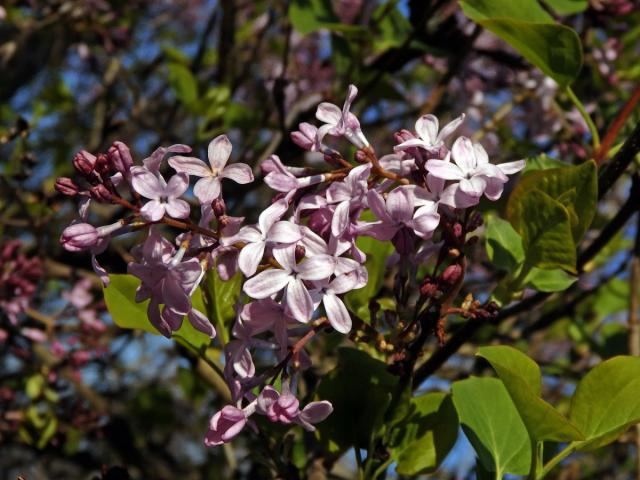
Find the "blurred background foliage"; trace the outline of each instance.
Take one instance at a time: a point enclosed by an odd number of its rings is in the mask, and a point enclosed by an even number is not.
[[[294,165],[313,160],[291,142],[288,133],[303,121],[313,121],[316,105],[325,99],[340,105],[349,82],[361,89],[355,107],[369,140],[381,151],[393,148],[395,131],[412,126],[421,113],[435,113],[443,122],[465,112],[468,120],[460,132],[482,142],[496,163],[529,157],[531,168],[559,161],[575,165],[591,157],[589,129],[565,92],[495,35],[465,17],[456,0],[219,0],[113,0],[4,0],[0,12],[0,247],[18,239],[20,246],[0,258],[0,478],[155,478],[270,478],[274,463],[286,478],[351,478],[353,466],[349,456],[339,462],[322,451],[307,451],[300,432],[266,439],[250,434],[224,448],[204,449],[202,439],[209,416],[225,402],[218,379],[184,347],[149,334],[116,328],[106,311],[88,257],[66,253],[56,243],[61,231],[76,214],[76,206],[53,190],[55,178],[72,174],[71,158],[77,150],[105,151],[115,139],[127,143],[141,160],[160,144],[187,143],[200,155],[212,137],[227,132],[234,146],[234,158],[259,170],[259,163],[274,153]],[[484,327],[421,387],[421,391],[448,388],[450,382],[488,368],[472,359],[475,347],[495,340],[521,348],[543,366],[546,396],[560,406],[584,371],[597,361],[628,352],[631,287],[629,265],[638,248],[638,228],[629,219],[637,209],[637,193],[626,176],[600,204],[587,243],[634,197],[635,205],[602,252],[587,264],[578,283],[570,280],[543,304],[495,326]],[[603,135],[636,90],[640,76],[640,10],[633,0],[549,0],[542,5],[553,17],[578,32],[585,60],[573,88]],[[602,451],[582,454],[561,467],[557,478],[632,478],[636,453],[635,430]],[[224,191],[229,210],[252,221],[270,196],[258,182]],[[17,251],[37,261],[42,274],[32,276],[35,289],[14,319],[8,275],[26,266]],[[484,298],[504,275],[480,245],[466,290]],[[429,478],[472,478],[473,452],[462,435],[441,469]],[[329,336],[318,341],[319,367],[306,379],[311,386],[336,363],[335,348],[340,339]],[[131,237],[116,241],[100,259],[110,272],[125,272]],[[631,111],[612,147],[623,141],[640,118],[637,107]],[[104,224],[117,214],[104,208],[95,223]],[[466,321],[460,318],[447,327],[453,333]],[[504,204],[498,204],[496,214],[503,215]],[[435,339],[427,348],[437,350]]]

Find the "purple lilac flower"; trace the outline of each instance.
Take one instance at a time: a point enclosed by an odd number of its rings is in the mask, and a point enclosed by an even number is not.
[[[254,180],[253,174],[250,167],[244,163],[227,165],[232,149],[232,145],[226,135],[220,135],[211,141],[208,147],[208,155],[209,165],[199,159],[194,157],[175,156],[169,159],[169,164],[178,172],[200,177],[194,188],[194,193],[202,204],[210,203],[221,195],[221,178],[228,178],[240,184],[247,184]]]

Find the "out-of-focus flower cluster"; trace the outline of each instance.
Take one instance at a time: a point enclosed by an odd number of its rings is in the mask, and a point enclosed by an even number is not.
[[[257,224],[244,224],[244,219],[228,215],[222,193],[226,183],[246,184],[255,180],[249,165],[229,162],[233,146],[224,134],[209,143],[206,162],[191,155],[191,148],[184,145],[162,146],[136,166],[128,148],[118,141],[104,154],[79,153],[73,161],[81,181],[61,177],[55,185],[60,193],[81,198],[80,218],[64,230],[60,242],[69,251],[91,251],[94,267],[106,285],[109,276],[95,258],[106,248],[111,238],[130,230],[148,229],[146,240],[133,249],[128,271],[141,280],[135,300],[148,300],[148,320],[167,338],[180,328],[185,317],[194,327],[213,338],[217,333],[207,316],[193,307],[191,298],[208,270],[216,268],[221,280],[228,280],[239,271],[244,279],[242,297],[232,331],[233,340],[226,344],[224,374],[234,401],[213,416],[204,443],[214,446],[228,441],[250,423],[252,414],[264,415],[270,421],[286,424],[297,423],[309,430],[331,413],[333,407],[326,401],[311,402],[302,408],[296,395],[296,380],[300,372],[311,365],[303,347],[317,332],[330,327],[345,335],[351,331],[354,318],[343,301],[344,294],[367,285],[366,254],[358,247],[357,238],[365,236],[392,243],[396,251],[390,262],[419,265],[443,245],[457,245],[480,221],[469,211],[483,198],[498,200],[510,176],[524,168],[524,161],[493,165],[483,147],[465,137],[453,138],[465,115],[440,128],[437,117],[425,114],[415,122],[415,131],[398,131],[394,150],[379,157],[350,108],[358,89],[350,85],[343,107],[323,102],[316,111],[320,126],[303,123],[290,137],[302,149],[323,154],[327,167],[323,170],[289,167],[274,154],[261,165],[265,183],[275,191],[271,205],[260,213]],[[91,226],[88,206],[92,202],[119,204],[129,210],[129,214],[110,226]],[[439,278],[425,281],[421,290],[422,302],[457,284],[463,276],[462,264],[452,264]],[[343,138],[358,149],[351,160],[328,144],[329,138]],[[273,353],[274,366],[258,372],[253,360],[256,350]],[[192,208],[186,199],[191,177],[198,204],[196,219],[192,219]],[[176,238],[170,239],[162,225],[182,230]],[[280,392],[271,386],[280,377]],[[174,172],[166,175],[165,161]]]

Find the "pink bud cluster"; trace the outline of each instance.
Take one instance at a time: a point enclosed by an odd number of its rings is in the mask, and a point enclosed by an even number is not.
[[[0,244],[0,309],[15,326],[18,321],[18,315],[27,308],[43,272],[39,257],[28,257],[20,251],[22,243],[16,239]]]
[[[283,424],[297,423],[310,431],[333,410],[328,401],[312,402],[301,408],[295,393],[299,372],[311,365],[303,347],[318,331],[331,327],[344,335],[351,331],[353,318],[344,301],[344,295],[367,284],[366,254],[358,247],[357,239],[363,235],[394,243],[397,259],[418,264],[434,251],[434,243],[447,234],[439,226],[449,225],[483,196],[497,201],[510,175],[524,168],[524,161],[492,165],[484,148],[465,137],[456,138],[450,150],[446,143],[464,119],[464,114],[440,130],[437,118],[426,114],[415,123],[416,134],[404,130],[395,135],[398,142],[393,152],[378,158],[350,107],[357,94],[356,86],[350,86],[344,106],[320,103],[315,117],[324,123],[318,127],[303,122],[291,139],[303,149],[323,154],[329,168],[322,171],[287,166],[274,154],[261,165],[265,183],[276,192],[271,204],[259,216],[257,224],[244,224],[244,219],[227,215],[222,193],[225,182],[245,184],[255,180],[249,165],[229,162],[233,146],[224,134],[209,143],[207,162],[189,155],[191,148],[181,145],[158,149],[140,165],[135,165],[126,146],[117,141],[104,156],[80,152],[73,163],[87,187],[81,188],[72,179],[58,179],[57,188],[62,194],[82,196],[81,219],[64,230],[60,243],[70,251],[89,250],[105,283],[109,279],[94,259],[112,237],[133,228],[148,228],[147,240],[134,248],[128,272],[142,280],[135,300],[149,300],[148,320],[167,338],[180,328],[185,316],[194,327],[213,338],[217,333],[205,314],[193,308],[191,298],[208,270],[215,268],[223,281],[240,272],[244,280],[232,340],[226,344],[224,374],[234,401],[212,417],[205,443],[218,446],[238,434],[256,413]],[[131,210],[129,216],[112,225],[94,227],[88,223],[88,201],[119,204]],[[329,137],[344,138],[358,149],[351,161],[326,143]],[[260,372],[253,360],[256,350],[274,352],[277,364]],[[193,192],[199,204],[198,222],[191,220],[191,206],[185,199],[191,177],[195,177]],[[173,242],[167,238],[161,223],[183,231]],[[166,155],[175,154],[166,162],[174,172],[170,177],[162,173]],[[271,386],[280,376],[282,387],[280,393]],[[364,219],[364,212],[371,212],[376,220]]]

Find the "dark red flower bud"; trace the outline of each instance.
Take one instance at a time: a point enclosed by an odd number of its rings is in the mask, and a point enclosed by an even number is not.
[[[358,163],[362,163],[363,164],[368,162],[368,160],[367,156],[362,150],[358,150],[355,154],[355,158]]]
[[[84,150],[83,150],[76,154],[73,160],[73,164],[77,171],[85,176],[89,176],[94,171],[96,162],[96,157],[90,153]]]
[[[91,198],[98,202],[103,203],[111,203],[113,196],[111,192],[102,184],[98,184],[90,188],[90,192]]]
[[[112,172],[112,168],[108,157],[104,154],[99,154],[96,158],[95,166],[95,170],[101,175],[108,175]]]
[[[217,218],[219,218],[225,215],[226,215],[226,206],[224,201],[222,198],[218,197],[219,198],[214,199],[212,203],[212,207],[214,214]]]
[[[295,250],[296,262],[299,262],[305,257],[306,251],[303,245],[297,245]]]
[[[445,284],[451,286],[455,285],[461,278],[463,271],[461,266],[457,264],[454,264],[447,267],[444,271],[441,276],[441,281]]]
[[[55,187],[54,185],[55,190],[64,195],[70,196],[74,196],[78,194],[80,190],[78,186],[72,179],[65,177],[61,177],[56,180]]]
[[[429,298],[435,296],[438,289],[438,285],[431,276],[427,276],[423,281],[420,287],[420,293],[425,297]]]

